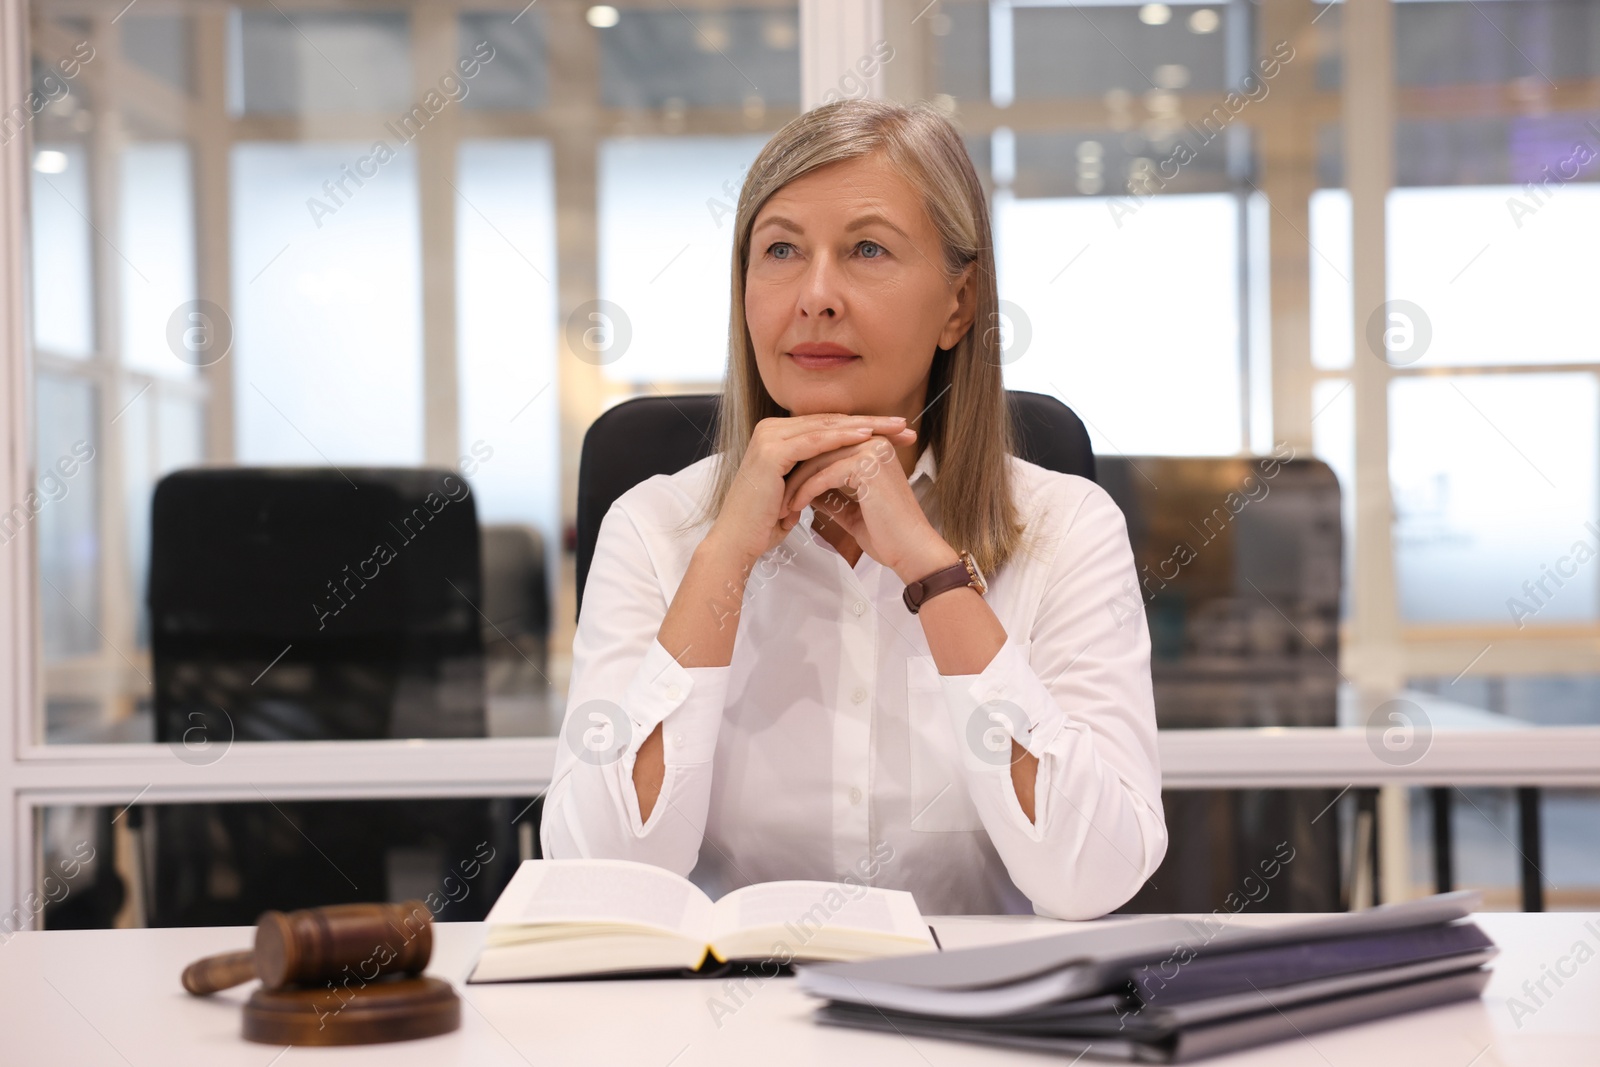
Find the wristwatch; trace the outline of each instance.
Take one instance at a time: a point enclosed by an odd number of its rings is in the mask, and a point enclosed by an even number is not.
[[[960,561],[907,585],[902,594],[904,603],[912,614],[917,614],[921,606],[931,597],[948,590],[969,586],[975,589],[982,595],[986,593],[988,583],[969,551],[963,550],[959,552]]]

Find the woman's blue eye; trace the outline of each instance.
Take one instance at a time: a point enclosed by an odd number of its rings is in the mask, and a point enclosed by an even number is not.
[[[873,241],[863,241],[858,244],[857,248],[871,247],[879,250],[880,253],[886,253],[886,248]],[[881,258],[880,254],[879,255],[866,256],[863,258]]]
[[[774,258],[788,258],[783,256],[775,256],[775,250],[782,248],[790,248],[791,246],[785,242],[779,242],[768,247],[768,254],[774,256]]]

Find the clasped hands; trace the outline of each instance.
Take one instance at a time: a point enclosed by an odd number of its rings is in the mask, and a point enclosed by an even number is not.
[[[960,559],[928,521],[895,452],[895,445],[910,446],[917,437],[901,416],[819,413],[761,419],[756,425],[716,521],[698,550],[712,560],[741,568],[744,573],[788,536],[808,504],[835,521],[869,556],[910,584]]]

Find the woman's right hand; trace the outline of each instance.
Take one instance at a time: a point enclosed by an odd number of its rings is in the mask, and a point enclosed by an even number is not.
[[[769,417],[758,422],[719,515],[705,538],[748,565],[781,543],[799,519],[801,511],[785,512],[783,504],[787,489],[786,476],[801,462],[836,449],[861,442],[876,434],[885,437],[894,445],[908,444],[915,439],[915,431],[906,427],[904,417],[830,413],[788,417]]]

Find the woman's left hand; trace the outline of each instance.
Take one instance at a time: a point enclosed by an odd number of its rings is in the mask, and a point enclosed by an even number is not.
[[[867,555],[894,572],[907,584],[959,560],[958,554],[930,524],[888,439],[876,435],[862,442],[823,453],[796,466],[786,478],[790,489],[786,497],[786,511],[798,511],[810,504],[844,528]]]

